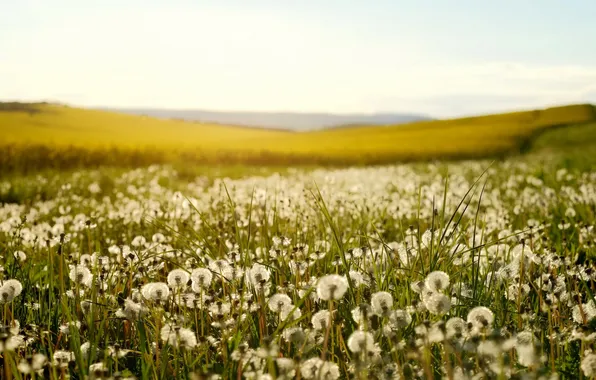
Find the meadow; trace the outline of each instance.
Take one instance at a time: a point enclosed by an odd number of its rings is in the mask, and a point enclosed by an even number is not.
[[[34,104],[23,107],[0,109],[0,146],[5,153],[0,156],[0,170],[7,172],[33,171],[46,168],[64,169],[110,165],[134,167],[175,162],[210,165],[333,165],[337,166],[379,164],[437,159],[470,159],[501,157],[527,150],[530,143],[540,133],[551,128],[596,122],[596,108],[591,105],[571,105],[538,110],[446,120],[427,121],[401,125],[347,127],[305,132],[297,132],[167,120],[47,104]]]
[[[440,161],[346,167],[256,166],[147,165],[144,156],[137,163],[70,169],[31,165],[0,176],[0,370],[2,379],[566,379],[596,378],[596,273],[594,263],[596,240],[596,125],[562,107],[530,117],[528,113],[482,119],[465,119],[487,138],[465,138],[465,122],[453,127],[450,141],[487,148],[499,134],[516,146],[514,155],[492,159]],[[413,126],[368,128],[372,136],[398,135],[432,141],[439,128],[429,127],[425,135]],[[364,134],[363,128],[310,132],[322,141],[348,141]],[[78,139],[65,122],[62,135],[66,149]],[[250,130],[256,134],[286,136],[290,132]],[[81,147],[102,143],[99,134]],[[151,120],[158,125],[178,122]],[[128,133],[114,128],[113,135]]]

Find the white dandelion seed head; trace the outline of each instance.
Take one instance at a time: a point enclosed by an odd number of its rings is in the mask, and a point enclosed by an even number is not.
[[[292,300],[288,295],[280,293],[278,293],[271,296],[268,301],[268,306],[270,310],[276,313],[280,313],[285,307],[292,305]]]
[[[467,322],[473,326],[471,327],[481,330],[488,329],[491,327],[494,320],[494,315],[492,311],[486,307],[482,306],[478,306],[469,311],[467,318]]]
[[[263,284],[268,282],[270,278],[270,273],[266,266],[256,263],[253,264],[248,273],[249,280],[251,284],[255,287],[259,288],[263,286]]]
[[[212,281],[213,275],[209,269],[205,268],[198,268],[191,271],[192,288],[195,293],[201,293],[201,291],[210,287]]]
[[[446,314],[450,310],[451,306],[451,298],[443,294],[439,293],[434,293],[433,295],[427,296],[423,298],[424,305],[431,314],[439,315]]]
[[[311,323],[312,323],[314,329],[319,331],[326,330],[327,326],[329,325],[330,319],[330,312],[327,310],[320,310],[313,315],[311,319]]]
[[[175,269],[170,271],[167,277],[167,282],[170,287],[175,288],[180,288],[185,287],[189,280],[190,276],[188,272],[182,269]]]
[[[155,282],[146,284],[141,288],[141,292],[144,298],[149,301],[160,302],[165,302],[169,298],[170,292],[169,288],[167,284],[162,282]]]
[[[391,294],[383,291],[384,292],[377,292],[372,294],[371,299],[371,304],[373,313],[380,316],[388,316],[391,312],[393,305],[393,298]]]
[[[446,272],[440,271],[434,271],[427,275],[425,279],[424,284],[427,288],[435,292],[440,292],[444,291],[448,287],[450,283],[449,277]]]
[[[86,266],[78,264],[80,265],[72,266],[69,273],[69,277],[75,284],[82,285],[88,287],[91,285],[93,277],[90,270]]]
[[[354,353],[368,352],[374,350],[374,339],[373,335],[369,332],[357,330],[352,333],[348,339],[347,343],[348,349]]]
[[[320,299],[327,301],[334,300],[338,300],[342,298],[348,289],[348,283],[347,279],[343,276],[332,274],[321,277],[317,283],[317,294]]]

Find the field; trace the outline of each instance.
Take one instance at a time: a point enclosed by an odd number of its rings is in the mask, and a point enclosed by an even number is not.
[[[97,161],[78,162],[69,169],[38,164],[19,155],[26,150],[3,151],[5,162],[21,162],[0,177],[0,379],[579,379],[596,377],[596,122],[589,122],[589,106],[401,126],[352,128],[324,132],[292,133],[282,131],[242,130],[247,134],[230,144],[242,148],[242,139],[276,149],[302,149],[307,137],[323,143],[312,147],[323,155],[325,145],[352,142],[359,155],[375,144],[403,155],[416,140],[419,158],[450,157],[449,142],[474,157],[499,152],[500,159],[395,163],[375,166],[333,167],[281,166],[146,165],[149,156],[138,155],[138,162],[115,162],[119,165],[75,169],[107,163],[101,159],[111,141],[131,139],[130,131],[114,127],[109,134],[91,135],[86,128],[102,129],[106,121],[131,120],[141,141],[169,150],[178,143],[206,148],[174,129],[191,127],[210,131],[206,139],[221,145],[220,127],[100,113],[89,119],[89,110],[43,108],[38,114],[31,111],[0,113],[6,143],[48,144],[48,153],[80,144],[80,158],[97,148]],[[146,131],[165,125],[172,127],[170,138],[159,139]],[[344,165],[351,162],[328,145],[330,161]],[[33,120],[47,122],[44,137],[34,134]],[[113,152],[129,154],[136,146],[121,146]],[[442,145],[435,133],[449,140]]]
[[[175,162],[211,165],[215,164],[276,165],[356,165],[439,159],[454,159],[500,157],[525,150],[534,137],[541,132],[554,127],[596,122],[596,108],[590,105],[563,106],[548,109],[448,120],[421,122],[404,125],[350,127],[308,132],[293,132],[165,120],[53,105],[39,104],[29,108],[0,110],[0,145],[5,153],[0,158],[0,168],[7,172],[20,172],[50,167],[61,169],[106,165],[135,166]]]

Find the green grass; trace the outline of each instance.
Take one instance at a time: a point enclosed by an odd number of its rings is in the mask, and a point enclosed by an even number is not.
[[[295,378],[283,372],[280,357],[287,359],[303,379],[313,378],[306,369],[309,363],[330,372],[321,378],[389,379],[391,372],[405,378],[537,378],[557,372],[561,378],[580,379],[596,345],[593,340],[577,341],[576,336],[596,332],[595,277],[589,272],[595,257],[596,184],[593,171],[573,166],[563,171],[559,160],[544,162],[539,154],[562,129],[550,131],[537,139],[534,154],[491,164],[484,161],[301,171],[236,173],[197,167],[195,174],[209,178],[195,180],[193,173],[181,174],[167,168],[82,170],[9,177],[0,184],[0,197],[11,192],[18,200],[0,206],[0,281],[18,280],[24,289],[14,297],[7,285],[0,285],[1,322],[13,331],[1,330],[3,346],[0,370],[3,379],[26,379],[18,368],[35,354],[48,358],[66,356],[63,367],[58,362],[39,365],[38,379],[131,377],[142,379],[167,378],[252,378],[256,372],[263,378]],[[345,292],[332,301],[315,298],[320,279],[330,274],[351,275]],[[188,273],[203,267],[214,276],[203,289],[184,282],[177,288],[169,274]],[[469,319],[475,307],[488,307],[494,321],[470,320],[471,330],[464,321],[461,337],[443,323]],[[415,284],[428,278],[439,278],[439,288],[427,296],[416,294]],[[157,293],[141,292],[147,284],[170,281],[172,287],[159,303]],[[372,340],[362,354],[354,340],[359,331],[367,331]],[[274,296],[289,304],[284,313],[301,312],[288,320],[275,310]],[[220,275],[216,260],[227,262],[225,276]],[[167,325],[179,328],[180,336],[167,334]],[[305,335],[301,342],[291,337],[291,329]],[[361,321],[353,316],[374,306]],[[581,127],[577,136],[594,130]],[[436,280],[428,280],[429,287],[437,287]],[[75,266],[84,276],[76,277]],[[131,311],[142,307],[139,316]],[[29,343],[19,344],[22,335]]]
[[[177,162],[214,165],[327,165],[380,164],[392,162],[498,157],[521,151],[542,131],[562,126],[588,123],[596,119],[596,109],[590,105],[574,105],[539,110],[447,120],[429,121],[400,125],[353,127],[303,133],[154,119],[144,117],[50,105],[37,105],[32,109],[0,110],[0,145],[6,153],[0,159],[0,167],[6,172],[23,172],[48,167],[60,169],[105,165],[112,166],[141,166],[153,163],[173,163]]]

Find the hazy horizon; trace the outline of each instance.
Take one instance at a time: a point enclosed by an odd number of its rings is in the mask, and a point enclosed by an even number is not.
[[[596,37],[596,29],[590,15],[596,13],[596,3],[588,0],[559,1],[555,0],[489,3],[417,0],[364,2],[314,1],[300,2],[257,0],[249,4],[236,0],[218,2],[177,0],[168,3],[132,0],[124,3],[113,0],[83,3],[67,0],[25,0],[6,4],[0,20],[0,99],[25,101],[46,100],[90,108],[197,110],[220,112],[244,112],[352,114],[407,113],[443,118],[546,107],[574,103],[596,103],[596,50],[588,48]]]

